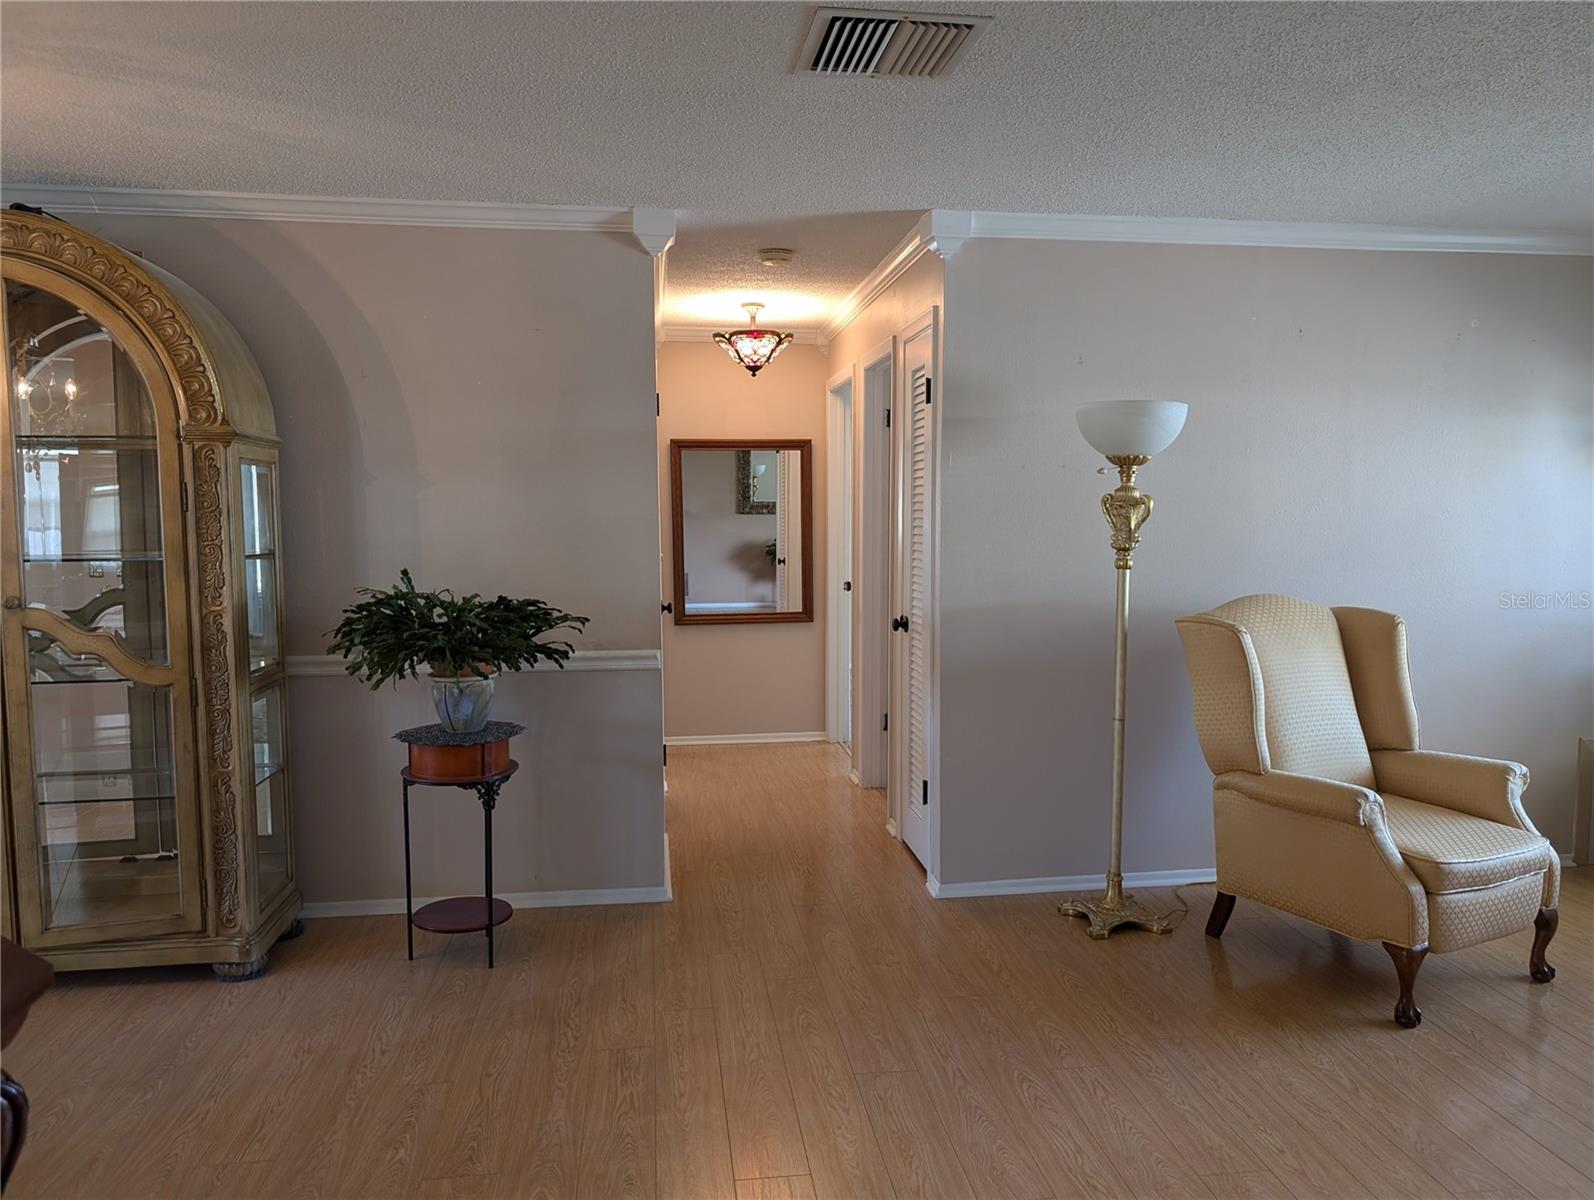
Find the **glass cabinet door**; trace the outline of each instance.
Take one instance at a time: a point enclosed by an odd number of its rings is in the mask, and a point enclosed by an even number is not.
[[[5,665],[9,771],[13,795],[21,921],[24,931],[68,942],[197,927],[199,903],[185,618],[182,592],[180,512],[173,512],[176,439],[161,423],[140,366],[102,322],[68,298],[10,277],[6,278],[7,450],[0,468],[5,545],[3,648]]]
[[[244,617],[250,679],[255,808],[254,835],[258,905],[263,911],[291,879],[288,782],[284,717],[284,676],[281,649],[281,618],[275,462],[249,456],[247,449],[240,459],[240,517],[242,529]]]
[[[124,678],[100,658],[72,653],[43,635],[34,634],[29,652],[34,790],[38,814],[39,871],[44,926],[99,925],[145,917],[159,918],[180,912],[182,903],[171,687],[141,684]]]
[[[275,470],[273,464],[245,458],[241,464],[241,512],[243,532],[245,598],[250,672],[256,672],[280,663],[280,643],[275,516]]]
[[[283,718],[282,688],[280,683],[253,694],[251,708],[252,720],[257,874],[260,902],[263,907],[289,880],[288,801]]]

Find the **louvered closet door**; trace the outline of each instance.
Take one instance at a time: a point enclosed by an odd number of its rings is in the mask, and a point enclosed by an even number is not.
[[[933,421],[932,326],[928,324],[904,340],[905,413],[900,423],[899,477],[899,615],[908,618],[897,634],[898,711],[902,716],[900,747],[900,825],[903,839],[928,870],[931,864],[931,808],[934,798],[930,746],[932,691],[931,620]]]
[[[801,547],[802,543],[801,488],[802,464],[800,451],[787,450],[777,453],[777,486],[779,501],[777,508],[776,585],[778,611],[785,612],[801,609],[803,592]]]

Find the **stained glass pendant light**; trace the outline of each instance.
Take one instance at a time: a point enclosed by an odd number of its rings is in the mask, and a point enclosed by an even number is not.
[[[749,315],[749,328],[715,333],[712,339],[754,377],[792,342],[795,335],[757,327],[757,314],[764,306],[758,303],[747,303],[742,306]]]

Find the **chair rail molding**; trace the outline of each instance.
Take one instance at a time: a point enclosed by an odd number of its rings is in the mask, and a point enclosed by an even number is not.
[[[656,649],[603,649],[589,650],[577,649],[565,665],[564,671],[657,671],[661,669],[661,652]],[[285,660],[286,674],[291,677],[352,677],[347,674],[344,660],[337,655],[288,655]],[[559,672],[559,667],[547,668],[532,668],[540,674],[554,674]],[[422,666],[421,675],[430,675],[429,667]]]

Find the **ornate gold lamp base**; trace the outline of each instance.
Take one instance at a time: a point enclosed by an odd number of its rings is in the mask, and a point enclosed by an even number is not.
[[[1101,509],[1109,527],[1116,577],[1115,660],[1111,818],[1105,895],[1100,898],[1072,899],[1059,905],[1060,914],[1088,919],[1088,935],[1095,940],[1105,940],[1117,927],[1132,926],[1163,935],[1173,932],[1171,922],[1141,905],[1123,891],[1122,858],[1129,583],[1141,529],[1152,514],[1154,501],[1135,486],[1138,470],[1176,438],[1184,423],[1187,405],[1164,401],[1090,403],[1079,410],[1077,418],[1081,433],[1118,471],[1120,486],[1101,497]]]
[[[1090,922],[1087,931],[1092,939],[1104,940],[1117,928],[1127,926],[1144,929],[1157,934],[1172,933],[1173,926],[1167,919],[1135,901],[1132,895],[1122,892],[1122,879],[1109,878],[1107,894],[1098,899],[1073,899],[1059,904],[1059,912],[1065,916],[1086,918]]]

